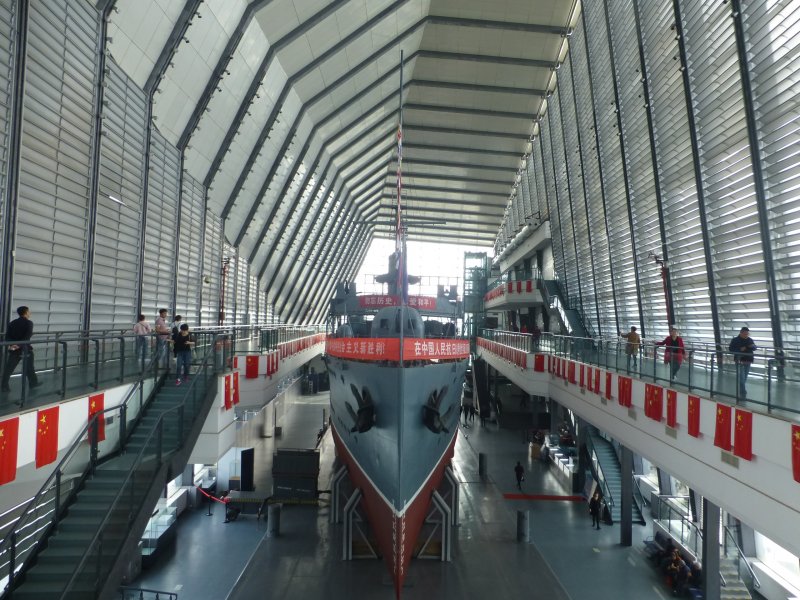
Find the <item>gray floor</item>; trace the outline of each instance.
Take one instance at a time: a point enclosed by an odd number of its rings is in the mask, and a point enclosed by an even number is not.
[[[669,594],[641,553],[642,541],[651,528],[634,525],[634,546],[620,547],[618,525],[593,531],[586,506],[583,502],[505,499],[502,494],[515,492],[513,465],[520,459],[527,469],[524,493],[568,495],[547,467],[525,457],[527,448],[518,431],[501,430],[492,425],[461,430],[453,468],[461,483],[460,526],[456,529],[452,563],[413,559],[402,597],[408,600],[434,597],[438,599],[534,598],[612,600],[623,598],[658,598]],[[180,519],[176,546],[132,585],[137,587],[178,592],[179,598],[248,600],[252,599],[391,598],[395,596],[382,560],[341,561],[342,525],[329,525],[327,507],[283,507],[280,538],[266,538],[266,525],[251,515],[225,525],[220,505],[215,507],[213,517],[205,516],[205,509],[190,510]],[[328,400],[324,393],[288,408],[280,445],[288,447],[313,447],[321,408]],[[269,437],[256,447],[256,487],[271,485],[269,473],[275,440]],[[518,544],[516,540],[516,509],[531,510],[533,544]],[[320,488],[328,489],[334,450],[329,434],[323,441]],[[477,473],[477,452],[487,453],[489,478],[482,482]]]

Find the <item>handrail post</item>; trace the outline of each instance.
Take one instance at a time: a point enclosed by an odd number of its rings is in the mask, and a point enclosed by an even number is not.
[[[8,589],[13,591],[15,579],[16,559],[17,531],[12,531],[10,537],[9,560],[9,578]]]
[[[177,438],[179,447],[183,444],[184,424],[185,402],[178,407],[178,434]],[[195,384],[194,388],[198,387]],[[194,389],[193,392],[194,395]]]
[[[119,447],[120,453],[124,451],[126,439],[127,429],[127,405],[123,403],[121,406],[120,411],[119,443]]]
[[[99,390],[99,375],[100,353],[100,344],[98,339],[94,337],[93,341],[95,346],[95,354],[94,377],[94,388]]]
[[[771,400],[772,368],[772,364],[774,359],[768,359],[767,362],[767,409],[768,413],[771,413]]]
[[[22,345],[22,364],[21,391],[20,408],[24,407],[27,398],[28,386],[28,369],[32,369],[33,367],[29,358],[30,347],[27,345]]]
[[[61,396],[65,398],[67,391],[67,361],[68,349],[67,342],[62,341],[59,343],[63,344],[62,362],[61,385]]]
[[[162,456],[163,434],[163,417],[161,417],[158,422],[157,441],[157,464],[160,465],[162,464]]]
[[[714,392],[714,383],[715,361],[716,357],[713,352],[711,355],[711,373],[710,394],[713,398]],[[737,386],[738,389],[738,383]]]
[[[119,381],[122,382],[124,381],[125,363],[125,340],[124,336],[120,336],[116,339],[120,339],[120,368]]]
[[[694,351],[693,349],[688,352],[687,363],[689,364],[687,365],[688,369],[688,388],[690,392],[692,389],[692,374],[694,361],[693,360]]]
[[[99,433],[98,429],[99,425],[99,420],[98,413],[94,413],[90,426],[90,471],[92,476],[95,475],[98,457],[98,441]]]
[[[99,595],[101,578],[102,554],[103,544],[103,531],[101,530],[99,534],[97,545],[96,575],[95,582],[95,591],[96,595]]]
[[[58,526],[60,510],[61,490],[61,486],[62,472],[60,468],[56,471],[55,478],[55,488],[54,509],[54,513],[53,524],[54,530]]]

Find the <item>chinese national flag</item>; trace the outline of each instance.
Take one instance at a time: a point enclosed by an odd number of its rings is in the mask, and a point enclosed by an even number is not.
[[[234,356],[233,359],[233,367],[234,369],[238,369],[238,356]]]
[[[579,379],[580,383],[579,384],[581,388],[585,388],[586,380],[585,382],[586,369],[585,365],[581,364],[580,367]]]
[[[542,354],[537,354],[534,358],[534,371],[539,372],[544,372],[544,362],[545,356]]]
[[[600,394],[600,379],[601,373],[599,369],[595,367],[594,374],[594,387],[593,391],[598,394]]]
[[[577,383],[576,376],[576,362],[570,361],[568,369],[568,378],[569,382],[573,384]]]
[[[717,403],[716,422],[714,444],[724,450],[731,451],[731,426],[732,410],[730,406]]]
[[[259,373],[259,356],[246,356],[246,361],[245,378],[257,378]]]
[[[688,398],[688,434],[696,438],[700,436],[700,397],[690,395]]]
[[[102,413],[104,409],[104,393],[89,396],[89,412],[88,417],[90,420],[95,413]],[[98,416],[97,423],[97,441],[100,442],[105,440],[105,420],[102,414]]]
[[[224,401],[225,409],[229,411],[232,407],[231,386],[231,375],[226,375],[224,379]]]
[[[36,468],[40,468],[55,461],[57,456],[58,448],[59,410],[59,405],[51,408],[38,411],[37,417],[36,451],[35,458]]]
[[[605,387],[605,399],[610,400],[612,396],[612,375],[610,372],[606,372]]]
[[[669,389],[667,392],[667,425],[672,428],[677,428],[677,391]]]
[[[630,407],[632,400],[632,379],[628,377],[618,376],[618,400],[620,405],[624,407]]]
[[[234,371],[233,376],[233,404],[235,405],[239,403],[239,373]]]
[[[753,455],[752,450],[752,422],[753,414],[750,412],[736,409],[736,423],[734,433],[734,455],[746,460],[752,460]]]
[[[650,418],[656,421],[661,421],[663,416],[663,387],[652,384],[646,384],[646,391],[645,395],[646,399],[646,415]]]
[[[18,416],[4,421],[0,421],[0,485],[13,481],[16,476],[18,443],[19,421]]]
[[[791,449],[793,473],[794,480],[800,483],[800,426],[796,425],[792,425],[791,434]],[[0,428],[4,425],[0,422]],[[0,456],[2,456],[2,452],[0,449]]]

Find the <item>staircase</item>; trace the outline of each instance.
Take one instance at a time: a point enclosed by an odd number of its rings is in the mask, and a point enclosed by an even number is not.
[[[538,280],[539,289],[547,306],[557,313],[560,319],[570,335],[579,338],[585,338],[592,337],[585,321],[579,307],[572,305],[565,296],[562,291],[560,282],[556,280]]]
[[[752,596],[745,584],[739,577],[738,562],[738,556],[735,558],[727,558],[721,555],[720,560],[720,573],[724,580],[725,584],[720,590],[720,596],[721,600],[751,600]]]
[[[617,455],[611,443],[593,432],[589,437],[601,469],[604,483],[599,482],[614,523],[619,522],[621,518],[622,476],[620,465]],[[632,521],[643,525],[646,523],[639,507],[634,500],[632,494]],[[628,477],[633,477],[629,472]]]
[[[65,598],[98,598],[117,588],[127,563],[138,550],[138,542],[157,499],[168,481],[183,468],[216,394],[216,378],[211,360],[207,355],[200,373],[188,384],[178,387],[170,382],[162,386],[134,424],[121,452],[89,469],[86,480],[60,516],[50,535],[39,541],[40,550],[29,568],[16,576],[15,589],[7,591],[3,598],[47,600]]]

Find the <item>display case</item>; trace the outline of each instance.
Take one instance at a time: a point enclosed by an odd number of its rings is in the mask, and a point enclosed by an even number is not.
[[[175,537],[177,510],[175,506],[167,506],[162,499],[155,508],[151,517],[147,524],[143,533],[141,543],[142,561],[143,567],[147,567],[150,563],[154,562],[154,555],[161,549],[170,544],[174,541]]]

